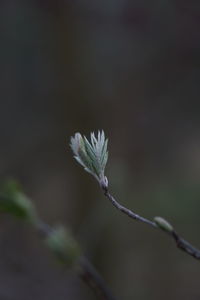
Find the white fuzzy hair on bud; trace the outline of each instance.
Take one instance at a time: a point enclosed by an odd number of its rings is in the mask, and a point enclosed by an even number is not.
[[[105,169],[108,158],[108,154],[107,147],[108,141],[109,140],[105,138],[104,130],[98,132],[96,137],[93,131],[90,135],[90,142],[84,135],[83,137],[80,133],[76,133],[73,138],[72,136],[71,139],[70,146],[74,154],[74,158],[78,161],[78,163],[82,165],[86,171],[93,175],[98,181],[100,184],[104,183],[104,185],[108,185],[107,179],[104,174]]]

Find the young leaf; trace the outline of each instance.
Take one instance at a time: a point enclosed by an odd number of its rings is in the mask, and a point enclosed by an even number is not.
[[[108,141],[105,137],[104,131],[98,131],[97,138],[93,132],[90,136],[90,142],[86,137],[81,135],[80,133],[76,133],[74,137],[71,137],[71,141],[70,145],[72,150],[74,154],[75,159],[83,166],[86,171],[93,175],[100,184],[102,186],[107,189],[108,183],[107,179],[104,174],[106,165],[108,158],[108,154],[107,147]]]
[[[50,248],[60,262],[68,266],[72,266],[80,256],[81,252],[78,244],[71,234],[71,233],[67,231],[64,227],[61,226],[57,227],[51,231],[45,241],[47,246]]]

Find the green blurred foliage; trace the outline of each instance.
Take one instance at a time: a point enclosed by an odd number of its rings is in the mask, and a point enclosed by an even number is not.
[[[32,203],[26,196],[22,191],[22,189],[18,182],[11,180],[6,180],[0,187],[0,211],[8,213],[18,218],[22,219],[27,220],[32,223],[35,223],[37,220],[36,212],[34,207]]]
[[[77,261],[81,254],[81,252],[78,244],[69,232],[64,227],[58,226],[60,227],[55,228],[50,232],[45,241],[47,245],[53,252],[57,258],[59,262],[69,267],[74,265]]]

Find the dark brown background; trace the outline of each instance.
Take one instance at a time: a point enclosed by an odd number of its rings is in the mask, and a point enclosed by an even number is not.
[[[19,179],[26,193],[33,199],[41,217],[50,224],[64,223],[77,237],[85,252],[106,280],[119,299],[163,299],[195,300],[200,298],[200,267],[199,262],[177,250],[168,238],[146,226],[130,220],[115,210],[102,195],[96,182],[73,160],[69,145],[70,136],[77,131],[88,135],[92,130],[103,129],[109,138],[109,159],[107,171],[112,192],[124,205],[149,218],[159,215],[167,218],[185,238],[200,246],[200,138],[199,134],[200,98],[200,1],[174,1],[74,0],[68,1],[28,0],[5,0],[0,2],[0,34],[1,40],[0,57],[0,170],[2,179],[10,177]],[[0,300],[96,299],[71,271],[63,272],[29,226],[1,214],[0,223]]]

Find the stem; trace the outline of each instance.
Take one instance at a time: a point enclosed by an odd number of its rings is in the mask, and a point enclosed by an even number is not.
[[[120,211],[125,214],[129,217],[135,220],[139,221],[157,229],[163,230],[161,231],[171,236],[174,241],[175,241],[176,245],[178,248],[196,259],[200,260],[200,250],[196,248],[187,241],[185,240],[174,230],[172,232],[168,232],[164,231],[161,227],[158,227],[156,223],[153,221],[147,219],[135,213],[129,209],[121,205],[110,193],[107,188],[102,186],[102,191],[103,189],[104,194],[113,205],[115,207]]]
[[[116,300],[116,298],[112,295],[110,290],[107,288],[106,284],[102,278],[98,273],[91,263],[84,257],[81,257],[79,261],[79,265],[81,266],[81,271],[79,275],[82,280],[92,289],[99,298],[99,299],[106,300]]]
[[[98,273],[94,267],[92,265],[86,258],[82,256],[78,261],[79,269],[80,270],[78,275],[79,275],[82,280],[94,291],[96,295],[100,297],[100,299],[105,300],[117,300],[112,295],[106,284],[102,278]],[[53,229],[47,224],[40,220],[38,220],[37,227],[38,232],[41,237],[44,238],[47,236],[51,233]]]
[[[133,219],[147,224],[153,227],[157,227],[157,224],[156,226],[155,222],[149,220],[135,213],[129,209],[123,206],[115,200],[115,198],[111,195],[107,189],[104,189],[104,194],[111,202],[115,207],[123,213],[127,215],[129,217]]]
[[[197,259],[200,260],[200,250],[194,247],[188,242],[181,237],[174,231],[172,232],[172,236],[175,241],[178,248],[183,251]]]

